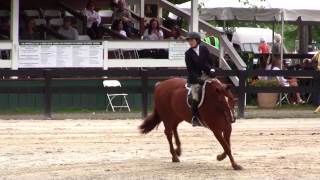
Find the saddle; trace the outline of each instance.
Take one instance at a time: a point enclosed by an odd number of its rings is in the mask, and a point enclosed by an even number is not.
[[[199,108],[201,107],[203,103],[205,98],[204,99],[205,95],[205,91],[207,83],[211,83],[211,80],[206,80],[202,87],[201,88],[198,93],[199,93],[199,97],[200,97],[198,105],[198,109]],[[190,108],[191,106],[192,100],[191,85],[187,83],[185,86],[188,92],[187,95],[187,99],[186,99],[188,107]]]

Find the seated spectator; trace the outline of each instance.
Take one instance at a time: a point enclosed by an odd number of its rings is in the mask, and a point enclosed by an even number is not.
[[[159,21],[155,18],[151,19],[147,29],[145,31],[143,35],[143,39],[146,40],[163,40],[164,35],[162,30],[160,29],[160,25]]]
[[[178,26],[173,26],[171,30],[170,36],[167,38],[170,40],[182,40],[184,39],[182,35],[181,30]]]
[[[72,19],[69,17],[65,17],[63,22],[63,26],[61,27],[60,28],[58,31],[59,34],[67,38],[67,40],[77,40],[79,39],[79,35],[78,31],[74,28],[72,26]]]
[[[88,2],[85,10],[83,10],[83,14],[87,17],[87,33],[91,39],[98,39],[99,37],[99,26],[101,22],[101,18],[99,14],[95,10],[95,3],[91,0],[88,1]]]
[[[20,39],[23,40],[40,40],[41,38],[40,39],[40,34],[37,30],[35,22],[36,21],[32,18],[31,18],[27,20],[26,23],[25,27],[23,31],[21,31],[20,35]]]
[[[112,25],[111,29],[117,32],[122,35],[122,36],[127,37],[127,34],[125,30],[124,32],[124,25],[122,20],[115,20]]]
[[[296,79],[292,78],[293,79],[287,79],[282,76],[278,76],[276,77],[281,86],[286,87],[298,87],[298,83]],[[281,60],[273,60],[272,63],[272,70],[281,70],[280,68],[281,64]],[[299,103],[299,104],[303,104],[306,103],[302,100],[301,95],[298,91],[296,94],[295,92],[295,99],[294,97],[295,101],[294,104]]]
[[[116,21],[122,20],[123,24],[123,28],[125,32],[126,30],[126,34],[130,36],[133,32],[133,26],[134,26],[131,20],[131,15],[130,11],[126,8],[126,5],[125,0],[118,0],[118,2],[116,8],[113,13],[112,18],[112,24]]]
[[[315,69],[319,71],[320,71],[320,51],[316,53],[311,60],[313,60],[311,61],[315,64],[316,68]]]

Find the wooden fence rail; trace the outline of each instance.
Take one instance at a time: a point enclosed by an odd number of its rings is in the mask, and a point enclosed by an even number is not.
[[[127,70],[123,69],[111,69],[107,70],[95,69],[25,69],[23,70],[0,70],[0,76],[4,79],[0,79],[0,83],[13,76],[24,77],[30,77],[39,79],[44,82],[44,85],[39,87],[0,87],[0,93],[4,94],[7,93],[29,93],[33,94],[37,93],[44,94],[44,100],[45,110],[44,114],[47,118],[51,118],[52,114],[52,94],[57,93],[104,93],[107,91],[102,87],[52,87],[52,80],[56,79],[63,80],[66,78],[69,80],[73,78],[96,78],[107,77],[111,79],[116,77],[124,79],[127,77],[129,79],[133,77],[141,79],[141,85],[132,87],[112,88],[108,89],[108,92],[113,93],[125,92],[128,93],[137,93],[142,94],[141,98],[142,104],[142,116],[145,117],[148,112],[148,94],[153,92],[153,87],[149,87],[148,80],[154,78],[186,77],[186,69],[163,69],[159,70],[149,69],[131,69]],[[250,70],[241,71],[235,70],[225,71],[221,70],[216,72],[216,75],[221,77],[236,76],[239,78],[239,86],[232,88],[238,95],[238,116],[244,118],[246,94],[251,93],[257,93],[262,92],[266,93],[283,92],[297,92],[312,93],[314,102],[320,95],[320,71],[272,71]],[[254,87],[247,83],[249,79],[256,76],[274,76],[297,77],[310,77],[313,82],[311,86],[289,87]],[[18,79],[9,81],[25,81],[26,78]]]

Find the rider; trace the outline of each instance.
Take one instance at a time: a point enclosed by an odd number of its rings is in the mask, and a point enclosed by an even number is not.
[[[205,46],[201,45],[201,38],[199,34],[195,32],[190,32],[187,36],[187,40],[191,48],[185,52],[185,60],[187,68],[188,74],[188,82],[191,86],[192,101],[191,106],[192,116],[193,114],[192,121],[192,126],[201,126],[200,115],[198,109],[198,105],[200,100],[199,93],[204,82],[209,79],[213,77],[215,71],[213,67],[213,62],[210,56],[209,50]]]

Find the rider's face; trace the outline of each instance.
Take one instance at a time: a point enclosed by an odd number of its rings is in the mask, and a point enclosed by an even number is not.
[[[196,40],[194,39],[188,39],[188,42],[191,48],[194,48],[198,46],[196,45],[198,45]]]

